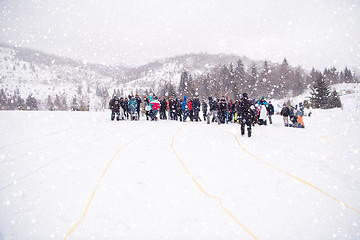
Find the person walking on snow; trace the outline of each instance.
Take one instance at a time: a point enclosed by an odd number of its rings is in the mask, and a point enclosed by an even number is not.
[[[249,100],[248,101],[248,97],[247,93],[243,93],[239,108],[240,115],[241,131],[241,133],[242,137],[245,133],[245,125],[247,125],[247,129],[248,137],[251,137],[252,131],[251,129],[252,121],[254,113],[253,107],[253,106]]]
[[[109,108],[110,108],[112,112],[111,113],[111,120],[112,122],[115,118],[115,113],[117,117],[117,121],[121,120],[120,119],[120,102],[117,96],[115,96],[110,100],[109,104]]]

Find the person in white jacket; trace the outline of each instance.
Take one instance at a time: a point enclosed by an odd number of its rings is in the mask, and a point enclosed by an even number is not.
[[[259,125],[267,125],[267,115],[268,115],[266,106],[264,105],[266,104],[261,104],[260,107],[259,121]]]

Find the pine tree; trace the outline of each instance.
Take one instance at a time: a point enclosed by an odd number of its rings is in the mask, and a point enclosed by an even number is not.
[[[37,101],[32,95],[31,93],[26,100],[26,108],[29,110],[38,110],[38,105]]]
[[[185,71],[181,73],[180,81],[179,83],[178,92],[180,96],[183,96],[187,94],[187,87],[188,79],[188,75],[187,71]]]
[[[54,102],[54,110],[61,110],[61,102],[60,97],[56,94]]]
[[[327,108],[341,108],[342,106],[342,104],[339,96],[336,90],[332,91],[329,97],[328,101]]]
[[[0,92],[0,108],[1,110],[5,110],[7,107],[7,97],[4,89],[1,89]]]
[[[48,95],[47,101],[46,105],[48,110],[53,111],[55,110],[55,108],[54,104],[50,95]]]
[[[76,95],[74,95],[72,100],[71,111],[79,111],[79,105]]]
[[[311,103],[314,108],[327,108],[327,106],[330,94],[330,88],[326,81],[325,80],[324,76],[320,73],[312,86],[311,89],[312,90],[310,99]]]
[[[250,96],[254,96],[258,93],[257,92],[258,76],[257,69],[255,64],[253,64],[251,68],[251,72],[250,74],[248,84],[249,82],[249,92]]]
[[[245,81],[246,75],[245,71],[244,66],[241,59],[239,59],[237,63],[237,67],[235,69],[234,76],[234,80],[236,87],[237,85],[238,91],[241,95],[241,91],[245,91],[244,83]]]

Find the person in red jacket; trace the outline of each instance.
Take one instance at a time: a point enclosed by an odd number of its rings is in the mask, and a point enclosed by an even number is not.
[[[190,98],[187,104],[189,111],[189,116],[191,121],[193,121],[193,110],[192,99]]]
[[[152,117],[151,121],[155,121],[153,120],[157,121],[157,113],[159,112],[160,108],[160,103],[157,96],[155,96],[155,99],[151,102],[152,106]]]

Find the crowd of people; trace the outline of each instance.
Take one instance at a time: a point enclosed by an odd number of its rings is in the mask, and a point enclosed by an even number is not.
[[[243,93],[241,99],[234,101],[223,96],[216,100],[208,96],[208,101],[200,100],[198,94],[193,98],[189,98],[185,95],[182,99],[171,97],[159,99],[156,95],[145,96],[141,99],[138,94],[134,95],[132,94],[124,98],[115,96],[110,100],[109,105],[111,112],[111,120],[131,120],[135,121],[140,120],[141,115],[145,116],[147,120],[153,121],[164,120],[172,120],[186,122],[187,120],[199,122],[203,120],[210,124],[210,122],[215,122],[219,124],[237,123],[241,124],[241,134],[245,136],[245,126],[246,128],[248,137],[251,137],[251,127],[256,124],[263,125],[272,124],[272,117],[274,114],[274,107],[271,103],[271,101],[267,102],[263,97],[259,100],[249,99],[247,93]],[[285,103],[280,113],[283,117],[285,126],[291,126],[304,127],[303,119],[304,111],[303,105],[300,102],[299,106],[288,108]],[[293,124],[289,124],[289,117]],[[202,119],[199,113],[202,112]]]

